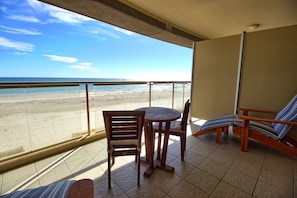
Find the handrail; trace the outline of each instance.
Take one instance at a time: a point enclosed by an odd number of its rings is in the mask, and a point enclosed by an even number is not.
[[[87,81],[83,81],[81,82],[16,82],[18,83],[12,82],[1,82],[0,85],[0,89],[5,88],[20,88],[29,87],[27,88],[34,87],[42,87],[61,86],[77,86],[83,84],[103,85],[124,85],[143,84],[166,84],[164,83],[173,84],[173,83],[186,84],[191,83],[191,81],[115,81],[105,82]]]
[[[175,102],[178,104],[183,101],[184,101],[185,97],[185,89],[186,85],[191,83],[191,81],[106,81],[102,82],[92,81],[81,81],[76,82],[0,82],[0,91],[6,89],[10,89],[37,88],[56,87],[71,86],[84,87],[84,90],[81,90],[80,88],[83,100],[85,106],[83,110],[85,112],[86,110],[86,121],[87,126],[86,130],[84,134],[90,136],[92,133],[90,123],[91,125],[90,116],[93,113],[89,110],[92,108],[90,105],[92,101],[90,101],[90,93],[92,93],[92,90],[90,90],[90,85],[94,86],[119,85],[148,85],[148,98],[149,106],[151,106],[153,98],[152,99],[153,86],[155,85],[164,84],[168,85],[172,84],[172,88],[167,89],[172,92],[171,96],[171,105],[173,109]],[[175,94],[179,92],[177,92],[176,86],[180,85],[181,84],[183,86],[179,88],[182,90],[182,94]],[[184,99],[176,101],[175,97],[181,97]],[[84,117],[81,118],[85,119]],[[1,92],[0,93],[1,98]],[[0,97],[0,103],[1,99]],[[44,145],[47,146],[49,145]]]

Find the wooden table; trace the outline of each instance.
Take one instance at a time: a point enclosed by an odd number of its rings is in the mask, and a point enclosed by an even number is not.
[[[173,172],[175,168],[168,165],[166,165],[166,159],[168,144],[169,135],[170,127],[170,122],[179,118],[180,118],[181,114],[179,111],[170,108],[160,107],[143,107],[145,108],[140,108],[136,110],[144,110],[146,111],[145,116],[145,121],[144,125],[145,135],[146,156],[146,160],[149,164],[149,168],[144,172],[144,176],[146,177],[150,177],[153,172],[156,168],[160,168],[169,172]],[[162,152],[161,159],[160,161],[156,161],[156,167],[154,164],[154,141],[155,143],[154,137],[155,137],[152,124],[154,122],[159,122],[160,130],[161,131],[162,124],[165,123],[164,139]]]

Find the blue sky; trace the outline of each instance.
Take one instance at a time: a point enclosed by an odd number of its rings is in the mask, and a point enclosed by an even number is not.
[[[33,0],[0,0],[0,77],[66,77],[99,78],[127,78],[139,80],[191,80],[192,58],[192,49],[182,47],[140,35],[102,22]]]

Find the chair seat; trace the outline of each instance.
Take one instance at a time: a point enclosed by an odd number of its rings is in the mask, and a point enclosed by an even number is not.
[[[262,122],[250,121],[249,124],[250,129],[253,130],[258,131],[276,140],[280,138],[278,136],[271,124],[264,122]],[[238,126],[238,127],[242,128],[242,123],[243,123],[241,119],[235,119],[234,123],[233,124],[234,126]]]
[[[111,140],[110,143],[112,146],[123,145],[127,145],[125,146],[129,145],[133,145],[137,146],[138,144],[138,140],[136,139],[137,140],[133,139],[132,139],[130,140]]]
[[[181,120],[177,120],[175,121],[171,121],[170,126],[170,132],[183,133],[186,131],[181,130]],[[153,124],[153,129],[155,130],[159,130],[159,123],[155,122]],[[165,129],[165,123],[162,123],[162,133]]]
[[[231,114],[233,115],[228,115],[219,117],[212,119],[211,119],[207,121],[201,126],[200,130],[205,130],[218,128],[226,126],[232,125],[236,116],[237,115]]]

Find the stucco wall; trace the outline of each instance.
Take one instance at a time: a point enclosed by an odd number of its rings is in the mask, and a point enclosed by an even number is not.
[[[297,92],[297,26],[287,27],[255,32],[246,34],[240,87],[239,94],[239,107],[258,108],[279,111]],[[238,67],[240,43],[241,34],[234,36],[195,43],[194,59],[193,62],[192,97],[191,116],[193,117],[205,119],[233,113],[234,109],[236,93],[236,84]]]

